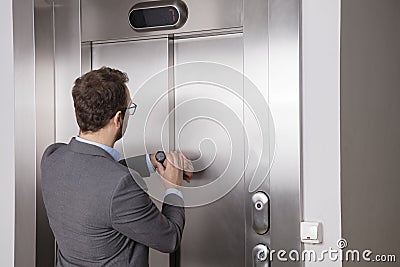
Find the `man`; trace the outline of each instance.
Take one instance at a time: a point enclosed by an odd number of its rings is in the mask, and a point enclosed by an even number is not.
[[[79,136],[71,140],[69,144],[54,144],[47,148],[41,161],[43,197],[50,225],[55,236],[58,245],[57,258],[57,266],[148,266],[149,247],[168,253],[174,252],[180,246],[185,219],[182,195],[178,189],[184,179],[190,182],[191,172],[181,170],[183,165],[190,166],[188,160],[181,154],[175,152],[167,153],[167,160],[162,164],[156,161],[153,154],[130,159],[129,167],[134,166],[138,172],[131,170],[119,162],[119,153],[113,148],[116,141],[122,137],[129,116],[134,113],[136,106],[130,99],[130,95],[126,85],[128,81],[127,75],[117,70],[103,67],[103,68],[89,72],[76,80],[72,92],[76,117],[80,130]],[[162,213],[158,210],[147,194],[137,182],[142,178],[138,175],[147,176],[156,168],[163,179],[166,190]]]

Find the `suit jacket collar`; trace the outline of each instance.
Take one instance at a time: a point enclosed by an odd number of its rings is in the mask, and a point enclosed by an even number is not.
[[[80,142],[75,139],[75,137],[73,137],[68,145],[69,149],[77,153],[99,156],[105,157],[114,160],[114,159],[108,152],[101,148],[97,146],[91,144]]]

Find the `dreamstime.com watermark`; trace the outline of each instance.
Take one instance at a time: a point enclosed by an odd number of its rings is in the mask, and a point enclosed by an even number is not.
[[[300,261],[305,262],[319,262],[330,261],[335,262],[339,261],[346,262],[377,262],[381,263],[390,262],[396,262],[396,254],[376,254],[372,251],[368,249],[363,250],[351,249],[347,249],[348,245],[347,240],[343,239],[339,239],[337,243],[337,248],[328,247],[330,248],[328,249],[317,252],[314,250],[304,250],[300,253],[299,251],[295,250],[285,251],[287,250],[269,250],[269,257],[270,261],[292,262],[296,262]]]

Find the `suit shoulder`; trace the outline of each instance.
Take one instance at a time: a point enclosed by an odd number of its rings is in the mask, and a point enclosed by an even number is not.
[[[67,145],[68,144],[62,143],[56,143],[47,147],[44,152],[42,158],[42,162],[48,158],[53,154],[60,149],[65,149]]]

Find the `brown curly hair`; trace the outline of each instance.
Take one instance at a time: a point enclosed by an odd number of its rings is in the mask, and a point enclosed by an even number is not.
[[[118,111],[122,111],[122,119],[123,119],[127,105],[127,97],[128,99],[126,83],[129,81],[127,74],[115,69],[107,67],[102,67],[102,68],[88,72],[81,77],[75,80],[72,92],[76,118],[81,131],[84,132],[95,132],[104,127],[108,122]]]

